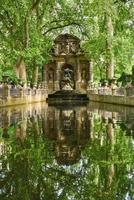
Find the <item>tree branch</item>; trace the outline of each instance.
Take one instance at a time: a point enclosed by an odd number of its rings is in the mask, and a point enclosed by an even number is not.
[[[70,23],[56,26],[54,27],[49,28],[48,30],[43,33],[43,35],[45,35],[53,30],[59,29],[62,28],[69,26],[80,26],[78,27],[82,26],[78,23],[74,22],[70,22]]]
[[[31,15],[34,10],[36,9],[39,4],[41,0],[36,0],[33,4],[31,8],[28,13],[28,15]]]

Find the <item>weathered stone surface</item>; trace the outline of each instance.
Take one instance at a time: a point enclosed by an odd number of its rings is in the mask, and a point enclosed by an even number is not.
[[[30,92],[28,95],[27,95],[23,93],[23,95],[19,96],[6,96],[5,98],[1,98],[0,101],[0,107],[14,106],[16,105],[27,104],[39,102],[46,101],[47,96],[47,92],[46,94],[44,89],[44,93],[42,92],[43,93],[39,93],[39,91],[34,91],[36,92],[35,94]]]
[[[76,104],[78,103],[82,104],[88,102],[89,100],[86,94],[82,94],[79,92],[72,90],[61,90],[56,92],[52,94],[50,94],[49,93],[48,98],[47,100],[48,104],[65,104],[63,103],[72,104]]]

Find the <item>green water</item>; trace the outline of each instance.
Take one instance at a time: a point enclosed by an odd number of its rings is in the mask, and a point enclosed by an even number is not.
[[[0,111],[0,195],[0,199],[5,200],[134,200],[134,108],[130,108],[108,105],[90,104],[87,106],[73,107],[69,106],[49,107],[44,104],[38,104],[14,108],[2,109]]]

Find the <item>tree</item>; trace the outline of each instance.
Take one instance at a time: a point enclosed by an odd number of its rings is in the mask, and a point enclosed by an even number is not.
[[[75,0],[61,1],[56,0],[48,2],[47,0],[37,0],[29,1],[23,0],[19,1],[17,0],[13,2],[11,0],[1,1],[0,8],[0,16],[1,20],[0,29],[1,27],[0,36],[2,43],[0,51],[1,63],[1,70],[14,70],[17,76],[25,80],[34,80],[35,84],[37,82],[38,72],[40,72],[43,64],[47,63],[50,58],[50,51],[54,37],[63,32],[67,31],[72,34],[75,34],[83,40],[82,47],[85,51],[87,55],[94,63],[94,70],[96,75],[95,79],[98,80],[101,78],[112,78],[114,74],[118,77],[122,70],[130,71],[132,63],[133,49],[133,1],[114,1],[112,0],[108,1],[104,0],[100,1]],[[39,78],[41,81],[41,73],[39,73]]]

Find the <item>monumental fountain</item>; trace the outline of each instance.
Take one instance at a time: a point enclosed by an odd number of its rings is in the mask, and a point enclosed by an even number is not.
[[[64,34],[57,37],[54,42],[54,46],[52,52],[52,61],[46,65],[45,64],[44,71],[44,85],[48,92],[48,98],[47,100],[49,104],[54,103],[56,104],[59,103],[71,102],[71,104],[76,102],[81,103],[86,102],[88,101],[87,92],[87,88],[89,84],[92,80],[92,66],[90,60],[87,59],[83,51],[81,50],[80,45],[80,39],[75,36],[68,34]]]

